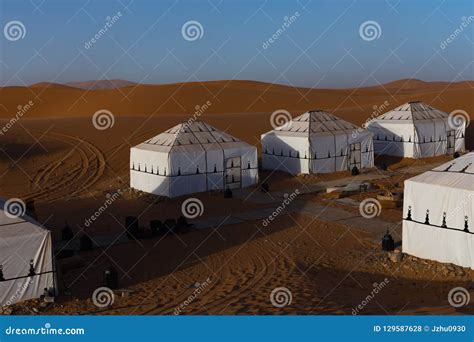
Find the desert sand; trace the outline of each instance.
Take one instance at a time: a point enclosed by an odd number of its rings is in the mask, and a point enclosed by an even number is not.
[[[258,147],[260,134],[271,129],[270,114],[277,109],[289,110],[294,117],[309,109],[325,109],[360,126],[384,103],[386,111],[408,101],[420,100],[447,112],[459,109],[474,113],[474,82],[425,82],[417,80],[401,80],[378,86],[355,89],[306,89],[248,81],[224,81],[163,85],[122,85],[126,81],[114,80],[119,87],[110,89],[111,83],[99,86],[85,82],[66,85],[42,83],[29,87],[0,87],[0,125],[6,125],[22,106],[32,101],[33,105],[0,136],[0,197],[35,201],[37,219],[52,231],[54,240],[59,242],[62,228],[67,222],[78,236],[86,231],[91,237],[123,234],[125,215],[139,216],[140,225],[145,230],[152,219],[178,218],[183,198],[165,199],[129,191],[129,148],[191,117],[195,111],[209,101],[211,105],[199,118]],[[374,285],[388,279],[388,286],[357,314],[453,314],[472,313],[472,308],[455,309],[447,303],[447,292],[454,286],[469,287],[474,272],[409,257],[399,264],[391,263],[379,249],[384,230],[376,234],[298,213],[282,214],[270,227],[263,228],[260,220],[166,236],[130,241],[79,253],[75,263],[59,262],[61,294],[56,304],[41,308],[35,301],[16,306],[15,313],[72,314],[174,314],[193,292],[196,284],[210,279],[209,285],[181,310],[180,314],[349,314],[370,292]],[[203,219],[272,207],[236,198],[226,199],[218,192],[195,195],[204,203]],[[404,179],[451,157],[420,161],[377,158],[376,163],[386,162],[395,174],[385,181],[387,186],[402,191]],[[307,177],[292,177],[280,172],[262,172],[261,177],[274,190],[290,190],[309,184],[349,177],[347,173]],[[103,270],[112,266],[118,271],[123,295],[117,291],[114,305],[100,310],[91,301],[92,291],[102,285]],[[286,287],[292,291],[292,303],[282,308],[274,307],[268,298],[275,287]],[[92,125],[92,114],[101,109],[112,111],[115,121],[113,127],[102,131]],[[111,194],[118,191],[124,192],[92,226],[86,228],[85,221]],[[342,208],[357,215],[357,209],[343,203],[330,201],[321,194],[302,195],[302,200]],[[381,219],[395,224],[402,220],[401,209],[382,210]],[[470,126],[467,132],[467,148],[472,150],[474,143],[474,127]]]

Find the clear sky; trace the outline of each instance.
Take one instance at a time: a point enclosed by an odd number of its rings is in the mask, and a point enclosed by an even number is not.
[[[431,81],[435,80],[454,81],[474,79],[474,1],[470,0],[338,0],[329,1],[307,0],[292,1],[222,0],[177,0],[0,0],[0,85],[21,85],[44,81],[61,83],[97,79],[123,79],[146,83],[165,83],[227,79],[247,79],[312,87],[342,87],[372,85],[402,78],[415,78]],[[8,40],[4,28],[10,21],[20,21],[25,29],[24,38]],[[183,37],[182,28],[187,21],[197,21],[203,28],[197,40],[188,40]],[[375,36],[360,36],[361,23],[373,20],[380,28]],[[115,14],[117,20],[102,34],[98,33]],[[97,34],[100,38],[90,45],[90,40]],[[272,36],[276,37],[272,43],[267,42]],[[454,37],[450,42],[445,42],[449,36]]]

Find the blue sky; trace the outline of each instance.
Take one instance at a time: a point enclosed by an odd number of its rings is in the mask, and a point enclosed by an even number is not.
[[[217,0],[160,1],[146,0],[0,0],[0,85],[21,85],[44,81],[64,82],[117,78],[146,83],[165,83],[227,79],[247,79],[311,87],[345,87],[373,85],[403,78],[452,81],[474,79],[474,21],[468,21],[474,14],[474,2],[470,0],[386,0],[295,1]],[[24,24],[26,33],[23,39],[13,41],[7,40],[3,31],[5,24],[15,20]],[[181,27],[190,20],[199,22],[204,30],[200,39],[189,41],[183,38]],[[360,38],[359,28],[365,21],[375,21],[380,27],[380,37],[369,41]],[[121,17],[87,50],[85,44],[105,26],[108,17],[112,17],[120,11]],[[293,19],[282,34],[276,33],[292,15]],[[275,33],[279,37],[266,48],[262,47]],[[453,33],[456,37],[442,49],[441,44]],[[455,33],[464,21],[468,23],[461,33]]]

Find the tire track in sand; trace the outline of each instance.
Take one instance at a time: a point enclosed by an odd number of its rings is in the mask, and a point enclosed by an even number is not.
[[[69,198],[77,194],[86,190],[99,180],[104,173],[106,164],[104,154],[96,147],[91,143],[83,139],[73,136],[60,133],[55,133],[49,132],[44,135],[51,139],[56,140],[68,145],[73,146],[73,149],[57,162],[48,167],[37,175],[35,180],[39,182],[44,182],[43,186],[39,185],[41,189],[29,193],[22,196],[26,200],[34,200],[40,202],[49,202],[60,199]],[[80,157],[80,163],[74,163],[71,167],[60,168],[66,165],[65,161],[69,158],[73,157],[73,153],[78,153]],[[55,170],[63,173],[53,177],[53,182],[47,182]],[[43,133],[40,131],[33,131],[37,133]]]

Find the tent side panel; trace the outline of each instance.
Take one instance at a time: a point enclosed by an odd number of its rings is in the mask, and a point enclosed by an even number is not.
[[[328,173],[338,171],[338,163],[340,167],[344,162],[346,157],[340,157],[341,149],[340,147],[338,152],[336,149],[337,137],[330,133],[320,134],[312,136],[311,141],[311,152],[312,150],[311,169],[312,173]],[[347,154],[347,146],[342,148],[343,154]],[[342,142],[347,136],[339,136]],[[345,168],[347,170],[347,162]],[[337,159],[336,156],[340,156]]]
[[[249,146],[244,148],[243,148],[241,152],[242,156],[242,187],[248,187],[254,185],[258,183],[258,159],[257,148],[254,146]]]
[[[170,197],[175,197],[187,194],[208,191],[206,181],[207,176],[204,172],[199,174],[189,175],[183,176],[169,177]]]
[[[364,136],[361,142],[361,147],[362,151],[361,156],[361,162],[362,168],[369,168],[374,167],[374,147],[372,134],[366,134],[368,135]]]
[[[422,158],[436,156],[436,138],[435,125],[436,127],[435,121],[428,120],[430,121],[416,122],[415,126],[417,137],[417,141],[419,145],[420,152],[418,157]]]
[[[44,289],[54,289],[54,279],[52,253],[52,248],[51,233],[45,229],[43,234],[20,235],[17,239],[9,239],[1,245],[1,249],[0,262],[3,266],[4,276],[7,280],[0,282],[0,306],[9,305],[26,300],[31,299],[38,298],[44,293]],[[26,277],[29,272],[29,260],[33,260],[35,268],[36,275],[32,277]],[[8,280],[16,277],[25,277],[13,280]]]
[[[474,235],[466,233],[460,230],[456,231],[438,228],[427,225],[405,220],[403,223],[403,252],[412,255],[422,258],[445,263],[452,263],[464,267],[468,267],[474,270]]]
[[[170,197],[170,188],[169,190],[170,182],[170,178],[166,176],[148,173],[143,172],[134,170],[130,170],[130,186],[135,189],[149,193],[162,196]]]
[[[376,154],[413,158],[416,150],[415,143],[416,139],[415,135],[414,126],[411,122],[402,122],[404,123],[394,122],[376,121],[369,124],[367,128],[369,131],[373,133],[373,140],[374,150]]]
[[[437,185],[432,182],[424,183],[409,180],[405,182],[404,201],[403,241],[402,246],[404,252],[419,257],[442,262],[450,262],[461,266],[474,268],[474,234],[464,232],[465,216],[469,218],[471,227],[474,210],[474,204],[471,192],[465,190]],[[444,214],[446,214],[445,223],[447,228],[442,228]],[[406,220],[410,206],[411,220]],[[449,177],[449,174],[443,174],[443,177]],[[452,175],[454,183],[456,175]],[[425,224],[427,217],[429,224]],[[430,179],[434,179],[430,174]]]
[[[262,137],[262,168],[265,170],[280,170],[294,175],[302,173],[309,173],[309,153],[308,148],[309,146],[308,139],[301,136],[278,136],[271,134],[264,134]]]
[[[457,129],[456,128],[455,138],[456,136],[455,143],[455,151],[458,152],[465,152],[465,125],[463,125]]]
[[[449,129],[449,127],[446,121],[444,120],[435,120],[435,124],[434,145],[434,152],[436,156],[443,155],[447,154],[448,150],[447,133],[447,129]]]

